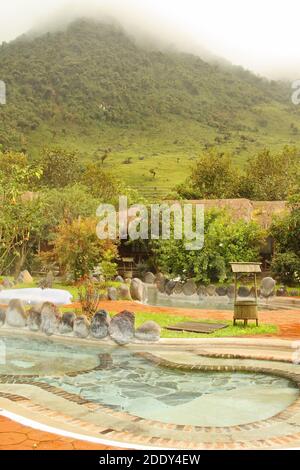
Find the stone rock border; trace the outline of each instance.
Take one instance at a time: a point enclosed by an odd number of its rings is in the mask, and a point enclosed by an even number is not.
[[[154,322],[146,322],[136,330],[135,327],[135,314],[132,312],[124,311],[117,314],[111,319],[109,313],[103,310],[98,310],[90,322],[85,315],[76,316],[74,312],[66,312],[62,315],[57,306],[49,302],[31,307],[27,312],[20,300],[11,300],[6,309],[0,310],[0,328],[6,325],[13,328],[28,330],[32,332],[41,332],[49,337],[53,335],[70,336],[77,338],[88,338],[102,340],[112,339],[119,345],[125,345],[136,342],[154,343],[160,341],[160,326]]]

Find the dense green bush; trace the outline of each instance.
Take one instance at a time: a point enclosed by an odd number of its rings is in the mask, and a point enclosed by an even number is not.
[[[179,277],[183,279],[192,278],[206,284],[210,282],[225,281],[231,277],[231,273],[230,262],[237,261],[255,261],[259,260],[259,250],[263,237],[263,233],[259,226],[253,222],[248,223],[241,221],[233,222],[231,218],[226,212],[210,211],[205,214],[205,238],[204,249],[197,251],[187,251],[185,245],[186,240],[161,240],[153,242],[153,248],[158,266],[165,273],[173,277]]]
[[[287,252],[285,253],[279,253],[273,258],[271,267],[273,274],[285,284],[288,285],[296,285],[300,283],[300,257],[293,252]]]
[[[275,275],[283,282],[289,284],[299,284],[300,280],[300,212],[299,197],[295,197],[290,205],[290,213],[282,218],[277,218],[273,223],[270,230],[270,233],[274,238],[276,250],[276,255],[272,262],[272,269]]]

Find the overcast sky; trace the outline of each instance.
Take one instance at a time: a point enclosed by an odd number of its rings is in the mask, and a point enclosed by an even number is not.
[[[235,64],[241,65],[263,75],[282,77],[288,76],[292,79],[300,78],[300,0],[84,0],[0,0],[0,42],[12,40],[19,35],[48,21],[51,17],[94,16],[96,8],[100,8],[109,14],[113,15],[128,28],[138,27],[182,48],[194,52],[200,45],[214,54],[225,58]]]

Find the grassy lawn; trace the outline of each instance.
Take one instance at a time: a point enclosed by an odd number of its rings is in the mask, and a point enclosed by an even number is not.
[[[211,334],[204,334],[170,331],[163,328],[178,323],[188,321],[195,321],[195,319],[187,316],[178,316],[159,313],[154,313],[136,312],[136,327],[141,326],[144,322],[152,320],[159,324],[162,328],[161,338],[206,338],[249,336],[275,334],[278,332],[278,326],[271,324],[262,324],[256,327],[255,323],[249,323],[247,327],[244,327],[242,322],[234,327],[232,321],[208,319],[199,319],[199,321],[207,323],[219,323],[228,324],[228,327]],[[114,315],[116,311],[111,314]]]

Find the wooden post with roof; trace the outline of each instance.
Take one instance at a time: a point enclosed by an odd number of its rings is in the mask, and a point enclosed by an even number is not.
[[[257,273],[261,273],[261,263],[257,262],[232,262],[231,265],[232,271],[235,276],[235,282],[234,305],[234,326],[237,320],[243,320],[246,327],[249,320],[256,320],[256,326],[258,326],[258,314],[257,310],[258,302],[257,277]],[[238,300],[238,274],[254,274],[254,299],[248,299]]]

